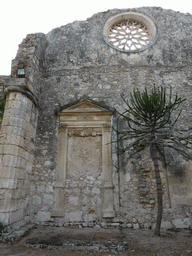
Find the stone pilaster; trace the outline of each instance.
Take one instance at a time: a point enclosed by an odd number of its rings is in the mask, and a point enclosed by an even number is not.
[[[56,181],[54,185],[54,201],[53,210],[51,214],[54,217],[62,217],[64,214],[63,210],[64,204],[64,191],[66,176],[66,166],[67,146],[67,126],[60,126],[59,129],[58,148],[58,157],[57,164]]]
[[[114,201],[114,197],[113,193],[114,187],[112,181],[112,176],[111,157],[111,129],[110,125],[103,125],[103,143],[102,148],[103,148],[102,152],[103,156],[103,164],[102,168],[103,168],[104,179],[103,192],[104,190],[103,203],[103,217],[106,218],[111,218],[115,217],[115,212],[113,208]]]

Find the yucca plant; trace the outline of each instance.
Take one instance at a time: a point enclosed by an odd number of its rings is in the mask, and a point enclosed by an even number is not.
[[[187,160],[191,159],[190,151],[192,143],[192,137],[188,132],[192,129],[177,129],[176,124],[182,112],[178,110],[178,109],[185,100],[180,98],[177,94],[173,97],[172,92],[172,88],[170,87],[168,95],[165,88],[154,86],[149,93],[146,87],[142,93],[137,89],[130,93],[130,96],[128,100],[123,97],[122,98],[126,106],[125,112],[121,113],[117,111],[125,123],[125,129],[121,130],[117,129],[117,144],[121,141],[126,141],[123,148],[117,147],[119,154],[129,151],[129,158],[133,157],[136,154],[148,147],[150,148],[150,156],[153,162],[154,166],[156,182],[157,192],[158,211],[155,231],[155,235],[160,235],[160,231],[163,209],[163,196],[162,185],[159,166],[159,158],[163,159],[165,168],[167,164],[165,152],[165,147],[174,150]]]

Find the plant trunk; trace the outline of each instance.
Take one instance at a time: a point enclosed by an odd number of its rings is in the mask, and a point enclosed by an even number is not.
[[[158,161],[158,154],[157,150],[156,145],[154,142],[152,145],[151,143],[151,157],[154,165],[155,173],[156,183],[157,189],[157,193],[158,211],[156,223],[156,226],[154,234],[160,236],[160,230],[162,217],[163,209],[163,196],[162,185],[160,173]]]

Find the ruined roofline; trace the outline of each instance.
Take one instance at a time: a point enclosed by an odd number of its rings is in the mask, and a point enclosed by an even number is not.
[[[133,12],[131,11],[145,13],[145,11],[151,10],[152,11],[156,10],[159,11],[163,11],[167,12],[174,13],[182,14],[191,16],[192,14],[183,12],[175,11],[169,8],[168,9],[160,7],[161,6],[140,6],[142,7],[128,8],[119,8],[109,9],[106,11],[101,11],[94,14],[86,19],[79,20],[75,20],[71,22],[65,24],[58,27],[53,28],[53,29],[46,33],[45,34],[46,38],[50,33],[56,31],[54,30],[60,29],[64,27],[82,23],[85,23],[90,21],[96,17],[102,14],[105,14],[108,19],[108,14],[109,16],[113,15],[118,14],[125,12]],[[36,33],[39,34],[41,33]]]

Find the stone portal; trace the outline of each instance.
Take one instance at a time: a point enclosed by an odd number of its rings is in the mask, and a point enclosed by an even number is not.
[[[102,128],[87,127],[83,128],[70,128],[68,132],[68,137],[67,162],[67,166],[66,183],[64,195],[65,200],[64,209],[64,216],[67,221],[76,221],[80,220],[91,221],[101,219],[102,213],[102,179]]]
[[[113,209],[113,188],[111,164],[111,147],[110,143],[111,123],[111,117],[114,112],[109,109],[99,105],[87,99],[82,99],[82,100],[64,109],[58,113],[59,117],[59,130],[58,155],[56,181],[54,188],[54,205],[52,213],[52,217],[63,217],[65,221],[88,221],[101,220],[101,218],[111,218],[115,217],[115,213]]]

